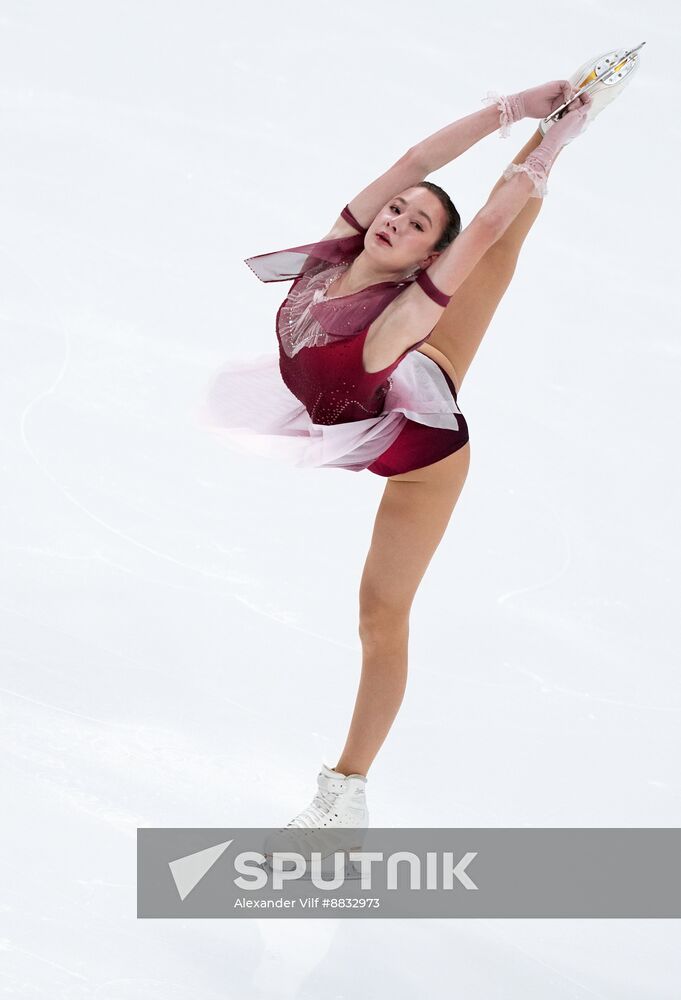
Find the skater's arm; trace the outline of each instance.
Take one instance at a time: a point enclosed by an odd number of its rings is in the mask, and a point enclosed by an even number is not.
[[[423,180],[432,172],[459,155],[480,139],[498,129],[499,113],[497,107],[487,107],[453,123],[411,148],[385,172],[348,202],[349,209],[363,228],[368,228],[378,213],[392,197]],[[358,231],[340,216],[324,239],[350,235]]]
[[[393,196],[425,179],[429,173],[453,159],[480,139],[498,129],[499,115],[498,109],[492,106],[461,119],[441,130],[410,149],[385,172],[353,198],[348,204],[353,215],[363,227],[368,228],[378,213]],[[357,231],[339,215],[325,239],[352,234]]]
[[[511,164],[504,172],[506,183],[493,189],[485,204],[462,232],[427,268],[427,275],[438,290],[451,297],[462,284],[485,253],[504,233],[531,197],[541,193],[558,151],[584,129],[590,96],[579,97],[579,106],[568,113],[548,131],[539,145],[521,165]],[[415,281],[390,304],[379,317],[379,325],[389,327],[397,347],[402,343],[402,351],[422,340],[432,331],[446,306],[433,301]]]
[[[489,197],[487,202],[449,247],[445,249],[427,269],[427,275],[439,290],[449,297],[454,294],[489,248],[496,242],[527,202],[534,189],[534,183],[526,173],[517,173]],[[414,282],[387,306],[373,327],[388,328],[400,354],[432,332],[445,308],[429,297],[419,284]]]
[[[360,225],[366,229],[386,203],[398,193],[422,181],[431,173],[455,159],[477,142],[500,127],[500,105],[493,102],[482,110],[476,111],[446,126],[410,148],[392,167],[364,189],[347,204]],[[509,122],[517,121],[524,117],[543,118],[567,98],[574,88],[568,81],[558,80],[500,99]],[[357,233],[356,229],[339,215],[325,239]]]
[[[499,110],[494,104],[457,120],[434,133],[413,147],[413,154],[417,161],[421,163],[426,176],[455,159],[480,140],[499,129]]]
[[[499,239],[521,211],[535,190],[534,183],[527,173],[518,172],[491,193],[486,203],[462,232],[438,257],[427,269],[429,278],[447,295],[453,295],[489,248]]]
[[[574,86],[567,80],[554,80],[542,85],[504,96],[490,92],[483,100],[491,102],[488,106],[456,121],[428,137],[414,147],[415,154],[428,174],[436,170],[455,159],[481,139],[499,129],[502,135],[509,134],[511,124],[526,118],[544,118],[556,109],[574,93]]]
[[[364,228],[368,228],[378,213],[390,199],[400,192],[424,180],[426,175],[419,158],[415,156],[413,150],[409,150],[397,160],[389,169],[366,187],[348,202],[348,206],[355,218]],[[354,234],[358,231],[339,215],[325,239]]]

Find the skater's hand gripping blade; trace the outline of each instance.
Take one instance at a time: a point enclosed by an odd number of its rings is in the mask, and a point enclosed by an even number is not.
[[[587,115],[587,122],[592,121],[622,90],[630,81],[639,65],[640,57],[636,54],[647,43],[643,42],[631,50],[613,50],[591,58],[578,69],[568,80],[576,90],[570,99],[558,107],[548,116],[539,122],[539,131],[544,134],[571,109],[573,102],[587,92],[592,98],[592,104]]]

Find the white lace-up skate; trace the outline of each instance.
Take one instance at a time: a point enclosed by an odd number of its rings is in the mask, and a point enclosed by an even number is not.
[[[308,860],[313,852],[320,852],[322,860],[337,852],[346,853],[353,850],[360,850],[369,822],[369,815],[365,796],[366,776],[357,774],[343,775],[323,764],[317,776],[318,790],[309,806],[291,820],[286,827],[278,829],[267,836],[264,843],[263,851],[270,866],[273,852],[296,852]]]
[[[629,56],[626,49],[618,49],[603,53],[588,60],[569,78],[570,83],[578,90],[588,86],[592,101],[586,116],[586,127],[610,102],[616,98],[629,83],[638,68],[640,60],[636,50],[629,50]],[[539,129],[543,136],[553,124],[556,119],[550,116],[539,122]]]

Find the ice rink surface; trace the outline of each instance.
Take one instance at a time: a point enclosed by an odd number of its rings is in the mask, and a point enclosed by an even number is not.
[[[357,589],[384,480],[367,472],[295,470],[234,452],[194,423],[205,385],[221,363],[275,350],[274,314],[289,285],[259,283],[242,258],[322,237],[346,203],[415,142],[480,107],[487,89],[509,93],[571,74],[587,57],[646,40],[632,85],[558,159],[542,211],[458,399],[471,431],[472,466],[461,499],[413,604],[408,693],[370,774],[367,795],[374,826],[681,826],[679,635],[679,229],[678,7],[670,2],[567,5],[406,3],[291,4],[23,2],[3,0],[0,4],[0,313],[2,321],[1,464],[2,851],[0,981],[5,996],[54,1000],[318,1000],[408,1000],[422,996],[485,1000],[672,1000],[681,994],[680,923],[676,920],[137,920],[135,909],[135,842],[137,826],[279,826],[310,802],[321,762],[337,763],[360,676]],[[449,191],[467,225],[535,126],[523,120],[504,141],[494,134],[430,177]]]

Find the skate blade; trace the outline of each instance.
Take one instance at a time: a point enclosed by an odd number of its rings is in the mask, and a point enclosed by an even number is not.
[[[638,51],[647,43],[643,42],[633,49],[627,51],[615,50],[598,57],[592,69],[573,85],[578,89],[572,98],[558,107],[540,123],[545,127],[561,118],[569,106],[583,93],[591,93],[598,84],[602,84],[607,87],[620,83],[627,75],[635,69],[639,61]]]
[[[594,85],[600,81],[605,86],[612,86],[620,82],[627,74],[633,70],[638,57],[633,55],[640,46],[626,54],[616,50],[599,58],[592,70],[574,84],[578,91],[576,96],[590,89]]]

